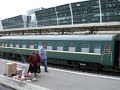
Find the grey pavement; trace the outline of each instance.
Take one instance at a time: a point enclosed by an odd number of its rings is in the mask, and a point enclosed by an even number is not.
[[[33,82],[30,83],[47,88],[54,90],[120,90],[120,77],[112,77],[108,78],[106,77],[110,77],[105,75],[103,76],[99,75],[95,75],[95,76],[90,74],[90,75],[86,73],[79,74],[79,71],[77,75],[77,73],[70,73],[73,71],[69,72],[60,70],[55,70],[51,68],[47,69],[50,71],[48,73],[44,72],[42,67],[42,69],[41,73],[40,73],[37,81]],[[0,60],[1,65],[0,66],[0,74],[3,74],[5,69],[4,70],[5,66],[5,62],[1,61]],[[21,65],[17,63],[18,67],[22,67]],[[24,64],[24,67],[28,67],[29,66]]]

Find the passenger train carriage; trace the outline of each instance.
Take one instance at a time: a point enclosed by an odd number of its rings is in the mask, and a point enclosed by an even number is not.
[[[30,55],[32,51],[38,51],[38,49],[42,47],[42,43],[46,43],[47,47],[47,49],[48,63],[59,64],[61,65],[74,66],[78,68],[82,68],[87,67],[87,68],[91,67],[92,69],[94,68],[101,69],[101,67],[105,67],[109,68],[118,69],[120,68],[120,35],[112,34],[108,35],[102,34],[92,35],[93,34],[89,35],[42,35],[16,36],[4,36],[0,37],[0,55],[2,56],[16,58],[22,58],[23,56],[27,58],[28,58],[28,55]]]

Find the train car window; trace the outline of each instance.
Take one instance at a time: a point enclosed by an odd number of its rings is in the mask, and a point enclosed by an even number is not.
[[[64,44],[61,43],[57,44],[57,50],[63,51],[63,45]]]
[[[57,50],[63,51],[63,46],[57,46]]]
[[[13,47],[13,44],[10,44],[10,47]]]
[[[74,52],[75,52],[75,47],[69,47],[68,50]]]
[[[82,44],[81,47],[81,52],[89,52],[90,48],[90,45],[88,44]]]
[[[47,50],[52,50],[52,46],[47,46]]]
[[[39,49],[43,47],[41,43],[39,43],[38,48]]]
[[[19,48],[19,45],[17,43],[15,47],[18,48]]]
[[[34,45],[30,45],[30,49],[34,49]]]
[[[96,44],[94,47],[94,51],[92,52],[97,53],[101,53],[101,46]]]
[[[42,48],[42,45],[40,45],[39,44],[38,49]]]
[[[47,50],[53,50],[53,46],[52,48],[53,43],[48,42],[46,45],[47,45]]]
[[[75,44],[73,44],[71,43],[68,48],[69,51],[74,52],[76,51],[76,47]]]
[[[22,48],[26,48],[26,45],[22,45]]]

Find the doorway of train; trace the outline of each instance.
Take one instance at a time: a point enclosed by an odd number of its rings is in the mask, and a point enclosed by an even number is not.
[[[115,47],[114,48],[115,52],[114,57],[115,55],[114,59],[114,63],[116,67],[120,68],[120,41],[116,40],[118,41],[115,41]]]

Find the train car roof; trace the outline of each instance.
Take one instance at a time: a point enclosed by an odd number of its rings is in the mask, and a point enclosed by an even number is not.
[[[90,34],[92,35],[30,35],[16,36],[4,36],[0,37],[1,40],[82,40],[97,41],[109,41],[113,40],[113,39],[115,35],[116,34],[111,34],[107,35],[103,34],[94,34],[96,35]]]

